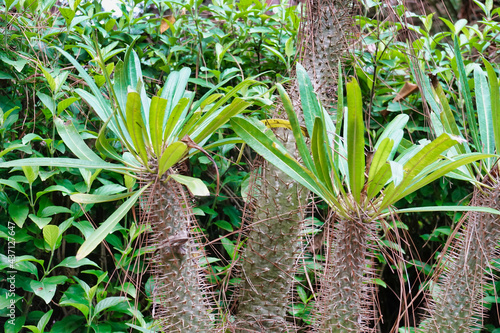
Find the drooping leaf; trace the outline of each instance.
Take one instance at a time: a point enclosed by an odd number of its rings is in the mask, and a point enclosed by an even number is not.
[[[80,159],[85,160],[100,162],[105,162],[90,149],[81,137],[79,133],[71,121],[64,121],[60,118],[56,117],[54,121],[58,132],[67,147]]]
[[[339,207],[338,202],[333,195],[322,185],[318,181],[314,175],[291,156],[282,150],[278,141],[274,141],[264,133],[251,122],[241,117],[236,117],[231,120],[232,128],[243,140],[259,154],[272,164],[279,168],[284,172],[301,184],[324,199],[330,205]]]
[[[77,260],[83,259],[93,251],[107,236],[115,227],[120,221],[130,210],[132,208],[139,197],[150,185],[146,185],[139,190],[117,209],[113,213],[110,217],[107,218],[105,222],[88,237],[79,249],[76,256]]]

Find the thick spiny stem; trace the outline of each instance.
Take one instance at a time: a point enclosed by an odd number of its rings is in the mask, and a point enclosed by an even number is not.
[[[437,283],[432,290],[432,300],[429,301],[428,318],[422,322],[419,328],[419,332],[437,332],[441,333],[472,332],[481,329],[484,310],[480,300],[484,297],[484,285],[492,278],[489,263],[493,260],[499,258],[497,243],[500,236],[500,216],[491,214],[476,212],[469,212],[466,218],[466,223],[454,242],[452,250],[443,260],[444,270],[438,278]],[[500,187],[498,183],[493,190],[484,190],[476,189],[471,205],[488,207],[500,209]]]
[[[242,255],[242,286],[240,290],[241,295],[236,326],[238,332],[287,332],[292,330],[285,318],[287,309],[286,305],[292,284],[299,250],[302,242],[300,233],[303,218],[301,209],[305,194],[305,190],[284,173],[266,162],[256,172],[252,195],[253,215],[249,222],[251,226],[248,236],[247,245]],[[294,141],[290,134],[289,140],[287,135],[283,135],[285,144],[294,148]]]
[[[152,229],[151,241],[154,252],[151,264],[156,283],[155,290],[155,302],[158,306],[155,316],[159,321],[161,330],[168,332],[211,332],[213,326],[208,299],[208,291],[203,280],[199,263],[204,251],[199,246],[197,235],[193,232],[194,218],[190,203],[182,186],[173,180],[163,182],[158,180],[148,194],[148,202],[143,207],[148,216],[148,221]]]
[[[373,281],[375,273],[373,269],[372,248],[376,234],[376,225],[372,222],[366,222],[359,218],[342,218],[336,224],[334,230],[330,230],[328,262],[324,275],[321,280],[320,298],[316,305],[316,327],[319,332],[371,332],[369,325],[375,319],[374,306],[374,292]],[[331,226],[334,221],[330,221]]]

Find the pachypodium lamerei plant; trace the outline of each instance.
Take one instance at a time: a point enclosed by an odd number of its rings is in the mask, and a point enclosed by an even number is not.
[[[419,326],[420,332],[465,332],[480,331],[485,311],[483,300],[486,284],[492,281],[492,271],[491,262],[500,258],[496,244],[500,238],[500,217],[495,214],[471,211],[467,213],[455,236],[446,249],[435,279],[430,286],[427,318]],[[440,84],[431,87],[427,81],[422,80],[431,109],[431,121],[437,134],[448,133],[457,136],[468,135],[472,142],[463,141],[448,151],[447,157],[453,158],[467,152],[474,151],[487,154],[498,154],[500,147],[500,99],[498,79],[493,66],[484,59],[486,73],[479,65],[474,68],[474,87],[476,108],[473,107],[473,100],[463,60],[460,52],[458,39],[455,39],[455,57],[457,65],[457,76],[465,106],[466,116],[461,125],[466,132],[462,133],[455,121],[455,117],[449,105],[448,100]],[[486,159],[479,165],[471,165],[462,167],[449,173],[447,177],[468,181],[475,185],[471,204],[500,210],[500,175],[497,155]]]
[[[482,211],[497,212],[491,209],[467,207],[425,207],[397,210],[392,205],[402,198],[461,166],[492,155],[477,153],[460,154],[451,159],[442,154],[462,140],[458,137],[444,133],[432,142],[425,140],[408,148],[400,146],[403,135],[403,129],[409,117],[405,115],[398,116],[387,126],[375,145],[375,151],[371,166],[367,169],[365,163],[365,133],[361,91],[355,79],[347,83],[347,107],[345,111],[341,88],[339,95],[338,110],[344,110],[343,136],[335,136],[335,125],[317,99],[309,79],[302,66],[297,65],[297,76],[301,81],[301,98],[308,98],[311,108],[304,110],[305,132],[310,138],[310,151],[290,100],[283,87],[278,87],[296,142],[301,162],[294,158],[264,124],[252,118],[235,117],[230,121],[234,131],[258,153],[271,163],[285,171],[288,175],[320,197],[330,206],[333,212],[331,221],[327,221],[326,226],[332,229],[325,272],[322,278],[320,295],[315,307],[315,328],[322,332],[363,332],[372,330],[371,326],[376,319],[373,280],[375,274],[372,249],[378,245],[377,229],[389,225],[385,218],[398,212],[476,209]]]
[[[186,90],[190,70],[185,68],[178,72],[170,73],[161,92],[149,99],[144,89],[140,61],[130,46],[123,61],[117,63],[112,81],[98,51],[89,48],[106,77],[109,99],[105,97],[94,81],[74,58],[62,49],[57,50],[70,61],[91,90],[76,89],[76,93],[91,107],[105,124],[98,135],[96,145],[99,155],[89,148],[71,122],[58,118],[54,119],[59,134],[65,144],[77,158],[31,158],[0,163],[0,168],[45,166],[96,170],[95,175],[102,169],[123,174],[127,179],[138,179],[139,188],[134,192],[103,197],[91,194],[80,193],[71,195],[73,202],[90,203],[128,199],[87,238],[78,251],[77,259],[84,258],[98,246],[140,198],[146,222],[151,228],[152,267],[156,280],[155,292],[156,315],[159,320],[159,329],[171,332],[210,332],[215,327],[211,313],[209,292],[205,286],[200,266],[203,250],[196,231],[190,198],[184,189],[183,184],[195,195],[209,195],[208,190],[200,179],[180,175],[176,171],[176,165],[191,154],[232,142],[236,139],[224,139],[209,145],[205,144],[213,133],[219,129],[233,116],[244,110],[251,104],[235,96],[239,90],[252,84],[252,80],[245,80],[224,94],[213,94],[214,89],[195,102],[194,94]],[[105,162],[102,155],[114,162]]]

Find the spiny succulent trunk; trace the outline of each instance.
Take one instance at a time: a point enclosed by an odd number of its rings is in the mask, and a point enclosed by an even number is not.
[[[470,212],[467,216],[467,223],[458,236],[451,251],[443,260],[444,270],[440,277],[436,286],[430,290],[434,300],[429,300],[429,318],[423,321],[419,328],[419,332],[437,332],[442,333],[471,332],[481,329],[484,310],[480,300],[484,297],[484,285],[492,279],[489,263],[493,260],[499,258],[499,252],[496,248],[500,235],[500,216],[491,214],[476,212]],[[480,190],[476,188],[471,205],[488,207],[500,209],[500,187],[498,183],[493,190]]]
[[[286,332],[293,330],[285,319],[290,290],[292,283],[299,249],[302,244],[300,231],[303,219],[301,209],[306,191],[283,172],[264,161],[260,172],[255,171],[256,175],[253,188],[253,216],[250,220],[251,228],[248,234],[247,245],[242,254],[242,284],[236,326],[236,332]],[[292,139],[285,143],[295,149]]]
[[[303,30],[301,36],[303,48],[300,57],[311,79],[314,89],[323,105],[327,108],[334,102],[336,94],[338,61],[344,57],[347,51],[348,41],[355,28],[353,23],[353,19],[355,10],[355,0],[307,0],[307,19],[303,24]]]
[[[161,331],[190,333],[191,332],[212,332],[212,322],[206,288],[200,270],[200,258],[203,254],[203,250],[197,247],[199,243],[195,232],[193,232],[194,218],[189,200],[182,186],[173,180],[163,182],[158,180],[148,194],[148,206],[144,207],[148,214],[148,221],[152,228],[151,244],[154,250],[151,266],[155,280],[155,302],[157,306],[154,316],[158,320]]]
[[[358,218],[352,219],[340,219],[328,236],[329,244],[328,262],[321,283],[320,297],[315,307],[316,328],[321,332],[343,333],[350,332],[373,332],[369,325],[375,319],[374,306],[374,290],[373,283],[374,273],[371,247],[373,246],[373,240],[376,234],[376,226],[372,223],[365,222]]]

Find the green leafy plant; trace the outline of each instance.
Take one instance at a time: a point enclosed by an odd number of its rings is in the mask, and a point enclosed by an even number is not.
[[[117,195],[73,194],[71,200],[83,204],[92,204],[128,198],[95,231],[89,234],[76,255],[77,260],[84,258],[96,248],[134,206],[139,197],[143,196],[144,210],[147,222],[155,236],[153,244],[156,251],[153,261],[157,270],[156,295],[159,299],[161,317],[165,318],[162,325],[183,331],[211,326],[204,287],[201,283],[199,260],[201,254],[188,196],[181,187],[183,183],[194,195],[207,195],[208,191],[205,185],[198,179],[178,174],[173,167],[189,154],[205,150],[201,148],[211,135],[232,117],[247,108],[250,104],[238,98],[225,105],[239,90],[250,85],[253,81],[245,81],[223,96],[219,94],[206,94],[201,100],[193,101],[194,95],[185,90],[190,71],[186,69],[171,73],[160,95],[149,99],[144,91],[140,65],[136,54],[129,48],[124,61],[117,64],[112,83],[99,54],[98,61],[104,70],[112,103],[107,100],[92,79],[76,60],[63,50],[59,50],[75,67],[89,86],[91,93],[81,89],[75,90],[95,111],[105,124],[97,137],[96,147],[102,155],[119,163],[107,162],[89,148],[71,122],[56,118],[55,123],[59,134],[67,146],[77,158],[34,158],[0,163],[1,167],[7,168],[19,166],[26,168],[42,166],[106,170],[123,174],[128,178],[138,178],[143,184],[136,191]],[[111,143],[116,140],[124,145],[124,151],[118,152]],[[213,147],[229,143],[235,139],[220,141],[209,146]],[[110,139],[106,138],[106,128],[115,136]],[[186,305],[186,309],[179,309],[179,303]]]
[[[459,142],[459,138],[444,134],[431,142],[427,141],[404,149],[395,159],[403,134],[403,129],[408,117],[401,115],[389,124],[375,145],[376,149],[370,169],[366,170],[364,150],[364,137],[365,133],[360,89],[356,81],[347,82],[347,107],[345,111],[343,140],[334,136],[335,126],[329,116],[318,102],[303,68],[299,64],[297,71],[301,89],[301,99],[311,101],[311,107],[303,110],[307,133],[311,139],[311,151],[307,150],[306,142],[286,92],[278,85],[279,91],[293,131],[302,163],[295,159],[263,124],[252,119],[236,117],[231,120],[234,131],[263,157],[287,173],[326,202],[331,207],[333,212],[329,227],[335,229],[330,244],[330,253],[319,300],[315,310],[316,326],[322,330],[331,330],[340,332],[365,330],[374,316],[372,307],[374,270],[370,251],[378,241],[376,230],[381,227],[389,228],[385,218],[397,212],[437,210],[436,208],[422,207],[398,210],[391,206],[405,196],[461,166],[492,155],[473,153],[460,155],[452,159],[445,158],[442,154]],[[492,209],[464,207],[441,207],[438,209],[455,210],[474,209],[485,212],[497,212]],[[342,110],[343,102],[340,98],[338,110]]]
[[[490,262],[497,259],[496,245],[500,236],[498,229],[499,219],[497,215],[470,211],[464,218],[464,223],[458,226],[456,239],[450,240],[445,249],[446,256],[442,260],[442,265],[430,286],[429,317],[419,327],[422,331],[453,332],[464,330],[472,331],[481,329],[484,309],[482,302],[487,282],[492,279]],[[461,120],[467,133],[460,131],[442,87],[438,83],[430,97],[436,106],[432,108],[431,119],[437,133],[443,132],[459,136],[470,135],[472,143],[463,142],[454,149],[448,152],[448,156],[453,157],[470,150],[488,154],[498,153],[500,145],[500,111],[498,103],[499,94],[498,79],[493,66],[484,59],[485,72],[479,65],[474,70],[474,90],[470,89],[462,56],[460,52],[458,39],[455,38],[455,57],[457,66],[459,83],[462,89],[466,113],[466,119]],[[463,167],[448,174],[449,177],[468,181],[476,186],[471,204],[497,209],[500,195],[498,173],[498,157],[494,156],[484,160],[478,167]],[[475,92],[475,109],[471,92]]]

